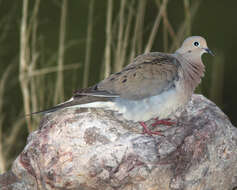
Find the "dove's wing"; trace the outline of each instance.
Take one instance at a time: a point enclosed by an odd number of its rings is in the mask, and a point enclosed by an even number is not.
[[[180,64],[172,54],[167,54],[154,52],[138,56],[135,60],[121,71],[111,75],[107,78],[90,88],[77,92],[76,95],[82,95],[107,97],[109,98],[120,97],[125,99],[136,100],[142,99],[151,96],[157,95],[175,86],[175,80],[178,80],[178,68]]]

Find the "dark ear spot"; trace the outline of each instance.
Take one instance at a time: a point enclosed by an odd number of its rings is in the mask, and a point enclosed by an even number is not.
[[[136,77],[136,73],[135,74],[134,72],[133,77]]]
[[[193,51],[189,50],[188,53],[191,53]]]

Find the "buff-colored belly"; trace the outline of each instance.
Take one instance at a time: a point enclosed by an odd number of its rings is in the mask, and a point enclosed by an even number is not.
[[[177,89],[173,89],[164,92],[161,94],[137,101],[131,101],[120,99],[116,100],[115,106],[117,111],[122,114],[125,119],[135,121],[135,122],[140,121],[146,121],[153,118],[158,117],[161,119],[167,118],[167,117],[178,109],[182,107],[187,103],[189,98],[182,93],[182,91],[178,91]]]

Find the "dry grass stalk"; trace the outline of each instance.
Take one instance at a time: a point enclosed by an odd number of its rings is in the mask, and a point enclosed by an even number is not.
[[[29,73],[31,73],[36,69],[36,65],[39,57],[39,54],[37,50],[37,37],[38,21],[37,17],[38,15],[40,4],[40,0],[36,0],[35,3],[32,16],[30,22],[29,26],[32,26],[32,30],[31,45],[31,62],[29,66]],[[30,79],[30,86],[31,104],[32,110],[33,112],[37,111],[38,107],[38,90],[36,82],[37,82],[35,78],[30,78],[30,76],[28,76]],[[39,121],[39,118],[34,118],[32,125],[34,126],[36,125],[35,120],[38,119]]]
[[[64,99],[64,86],[63,82],[64,82],[63,72],[64,56],[65,44],[66,28],[66,24],[67,8],[68,0],[64,0],[62,1],[61,10],[61,15],[60,26],[59,41],[58,60],[58,68],[59,68],[57,76],[57,80],[56,84],[55,93],[54,104],[57,104],[59,100],[60,101],[63,101]]]
[[[20,54],[19,69],[20,73],[19,77],[20,83],[21,88],[23,97],[24,109],[25,113],[29,113],[31,112],[30,105],[30,94],[28,86],[29,84],[29,80],[27,76],[29,59],[29,50],[28,41],[29,41],[28,37],[27,28],[28,8],[28,0],[23,0],[22,18],[21,23],[20,45]],[[29,132],[32,131],[31,121],[30,118],[26,118],[28,130]]]
[[[39,55],[36,49],[37,23],[37,17],[39,9],[40,1],[41,0],[36,0],[34,5],[33,12],[33,13],[28,22],[28,0],[24,0],[23,2],[22,19],[21,25],[20,44],[20,56],[19,69],[20,73],[19,76],[20,84],[23,96],[24,111],[26,115],[32,112],[32,106],[35,110],[37,107],[37,95],[35,81],[30,79],[29,74],[35,69],[37,61]],[[28,130],[29,132],[33,130],[33,124],[31,119],[30,118],[26,118]],[[33,43],[30,43],[30,39],[31,41]]]
[[[189,0],[184,0],[184,9],[185,17],[186,31],[185,37],[190,36],[191,34],[191,19],[190,8],[190,4]]]
[[[3,149],[4,144],[3,137],[3,130],[2,132],[3,126],[3,120],[4,122],[5,115],[3,111],[4,93],[5,88],[6,90],[6,86],[8,83],[7,79],[11,72],[13,67],[13,64],[10,64],[7,68],[2,77],[0,81],[0,173],[2,173],[6,171],[6,165],[7,159],[5,158],[5,154],[6,152],[4,148]]]
[[[187,25],[186,22],[186,20],[184,20],[182,24],[180,26],[177,33],[176,34],[176,39],[172,44],[170,48],[169,52],[173,52],[174,50],[178,48],[182,41],[184,40],[186,33],[185,33]],[[190,17],[191,17],[190,19],[192,20],[194,16],[195,16],[200,4],[200,1],[194,1],[194,3],[190,5]]]
[[[117,44],[116,48],[115,57],[114,72],[116,72],[121,70],[123,66],[123,63],[119,60],[121,59],[122,43],[124,33],[125,21],[124,23],[125,5],[126,1],[125,0],[121,0],[120,7],[119,16],[119,20],[118,37]]]
[[[85,62],[84,66],[83,83],[83,88],[87,87],[88,86],[89,74],[90,63],[91,51],[92,32],[93,26],[93,14],[94,4],[94,0],[90,0],[89,10],[88,17],[87,33],[86,48]]]
[[[149,37],[149,39],[145,48],[145,53],[151,52],[150,51],[151,49],[156,35],[158,30],[161,19],[164,12],[166,11],[168,0],[164,0],[161,5],[159,11],[159,13],[157,15],[153,28]]]
[[[104,58],[105,66],[104,76],[105,78],[109,76],[111,72],[111,50],[112,34],[112,16],[113,4],[113,0],[108,0],[107,8],[106,25],[106,37],[105,50],[105,54]]]
[[[69,70],[77,69],[78,68],[82,66],[77,63],[75,64],[70,64],[66,65],[62,68],[58,68],[58,66],[53,66],[45,68],[39,69],[33,71],[28,75],[31,77],[40,76],[53,73],[55,72]],[[60,70],[61,69],[63,70]]]
[[[147,1],[139,1],[140,3],[138,9],[137,16],[139,20],[138,23],[139,21],[138,27],[136,32],[137,34],[137,38],[136,42],[137,46],[137,54],[141,54],[143,50],[143,33],[144,23],[145,15],[146,5]]]
[[[124,34],[121,45],[122,47],[120,52],[120,56],[119,63],[121,64],[119,64],[121,68],[116,68],[121,70],[124,65],[124,64],[126,61],[127,56],[126,55],[128,49],[129,43],[129,37],[131,30],[132,18],[134,10],[133,11],[133,6],[131,5],[129,5],[129,12],[127,18],[127,22],[125,28]],[[132,4],[135,2],[132,0],[131,3]]]
[[[179,44],[176,44],[177,43],[176,36],[176,35],[173,28],[170,23],[167,16],[167,12],[166,10],[163,14],[163,22],[165,30],[167,33],[163,35],[167,35],[167,36],[163,37],[166,38],[167,38],[167,39],[163,39],[166,41],[167,41],[167,42],[163,42],[166,44],[164,44],[166,52],[169,52],[168,46],[168,35],[169,33],[169,35],[171,38],[173,42],[174,45],[175,43],[177,47],[178,47]]]
[[[134,30],[131,45],[130,55],[129,60],[129,64],[133,60],[136,54],[141,54],[142,52],[142,43],[143,39],[142,39],[144,20],[146,4],[147,1],[139,1],[138,4],[138,9],[137,9],[135,18],[136,18]]]
[[[115,55],[113,67],[113,71],[115,72],[120,71],[123,67],[123,66],[127,64],[134,58],[137,53],[141,53],[142,51],[142,44],[144,19],[146,3],[145,1],[139,1],[138,5],[137,3],[136,5],[135,1],[126,2],[126,3],[121,1],[120,9],[118,17],[119,18],[118,25],[118,39],[114,40],[115,44],[113,50]],[[132,28],[132,25],[134,21],[135,23],[135,28]],[[134,5],[138,6],[134,8]],[[131,38],[133,40],[128,40]],[[129,10],[126,12],[124,11]],[[114,23],[117,24],[117,22]]]

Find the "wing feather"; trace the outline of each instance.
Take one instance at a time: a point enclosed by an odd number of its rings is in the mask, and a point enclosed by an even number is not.
[[[108,97],[112,98],[119,97],[127,99],[133,99],[133,100],[145,98],[149,96],[153,96],[159,94],[168,89],[174,87],[174,81],[178,79],[178,70],[179,64],[175,57],[171,54],[167,54],[155,52],[152,53],[144,54],[137,57],[134,62],[130,64],[126,67],[120,72],[115,73],[111,75],[107,78],[90,88],[81,90],[76,93],[76,95],[82,95]]]

